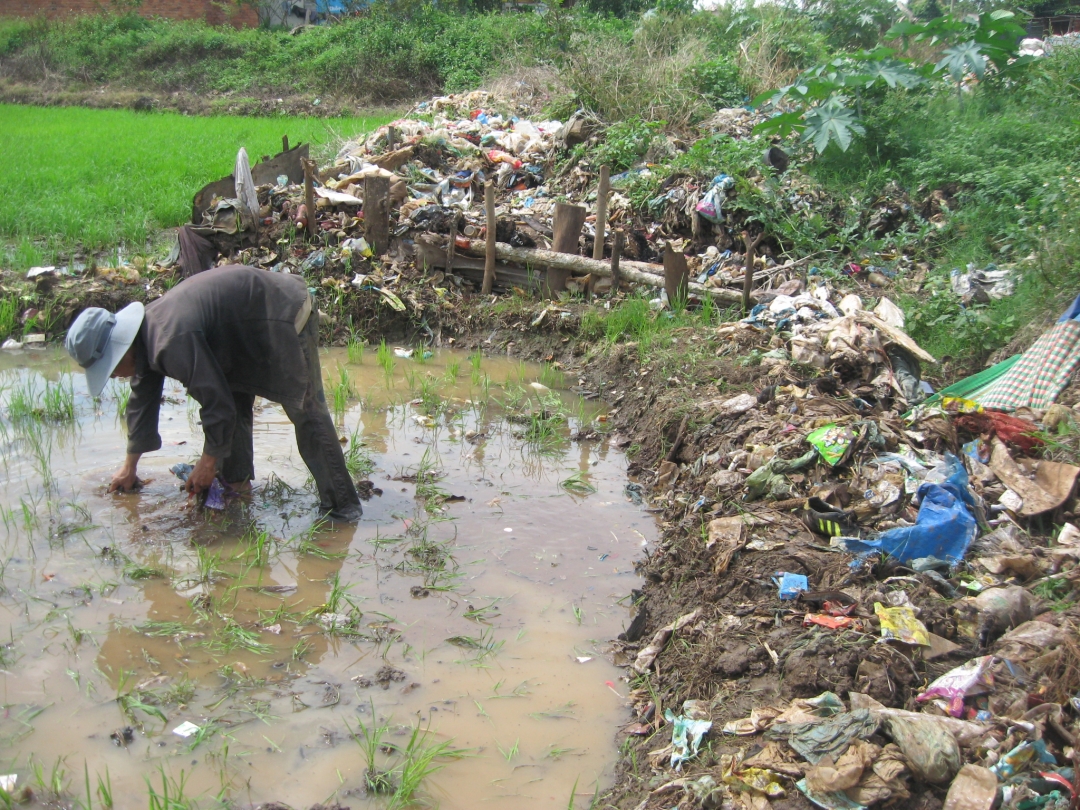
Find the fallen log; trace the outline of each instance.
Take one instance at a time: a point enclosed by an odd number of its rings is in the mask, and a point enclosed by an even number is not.
[[[575,272],[585,275],[592,274],[600,277],[611,278],[610,263],[576,255],[535,248],[519,248],[503,243],[495,243],[496,256],[498,260],[538,268]],[[661,288],[665,287],[664,266],[622,259],[619,264],[619,273],[622,280]],[[709,295],[716,300],[733,304],[741,304],[742,296],[740,292],[719,288],[711,288],[695,283],[689,283],[689,290],[700,295]],[[475,239],[464,252],[476,256],[483,256],[486,252],[486,243]]]

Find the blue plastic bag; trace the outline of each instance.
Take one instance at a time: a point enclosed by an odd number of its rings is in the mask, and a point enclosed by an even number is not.
[[[946,479],[940,483],[924,482],[918,489],[920,508],[915,526],[891,529],[870,540],[844,539],[848,551],[863,554],[884,552],[902,562],[925,557],[934,557],[953,563],[961,561],[977,535],[977,526],[974,514],[974,500],[969,490],[967,473],[960,461],[954,455],[946,454]]]

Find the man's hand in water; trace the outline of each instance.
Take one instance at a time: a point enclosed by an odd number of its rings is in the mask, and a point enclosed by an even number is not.
[[[118,491],[123,492],[129,492],[134,490],[141,483],[136,475],[137,464],[141,454],[129,454],[121,468],[114,475],[107,490],[109,493]]]
[[[216,457],[203,454],[192,470],[184,485],[185,490],[189,493],[196,494],[209,489],[216,475]]]

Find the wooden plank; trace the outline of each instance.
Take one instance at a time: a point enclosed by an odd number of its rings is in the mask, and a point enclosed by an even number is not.
[[[364,182],[364,203],[363,207],[365,238],[371,247],[376,257],[382,255],[389,247],[389,210],[390,178],[377,175],[369,175]]]
[[[664,254],[664,285],[668,300],[669,306],[674,307],[677,301],[685,304],[688,296],[689,271],[685,255],[671,248],[671,244],[666,244]]]
[[[553,237],[552,252],[576,255],[577,257],[581,233],[587,214],[585,207],[562,203],[556,203],[553,221]],[[564,290],[566,281],[569,277],[570,271],[562,268],[548,267],[546,294],[553,296]]]
[[[610,270],[612,282],[612,294],[617,293],[621,281],[620,262],[621,254],[623,246],[624,236],[622,229],[616,229],[613,235],[613,243]]]
[[[304,185],[305,203],[307,210],[307,233],[309,238],[314,238],[316,230],[316,222],[317,218],[314,200],[313,181],[313,177],[316,171],[316,166],[314,161],[307,159],[303,159],[302,164],[304,172]]]
[[[482,294],[487,295],[491,293],[495,275],[496,251],[496,236],[497,226],[495,210],[495,202],[494,183],[489,180],[485,185],[486,242],[485,249],[485,272],[482,287]]]

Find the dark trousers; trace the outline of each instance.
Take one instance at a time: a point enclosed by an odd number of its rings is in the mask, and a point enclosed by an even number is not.
[[[317,485],[321,511],[343,514],[360,511],[360,500],[347,468],[335,425],[327,407],[318,352],[318,314],[314,311],[298,337],[308,366],[309,377],[301,408],[283,406],[287,416],[294,425],[298,449]],[[221,460],[220,471],[225,481],[233,483],[252,480],[254,476],[253,415],[254,395],[233,392],[237,413],[230,455]]]

